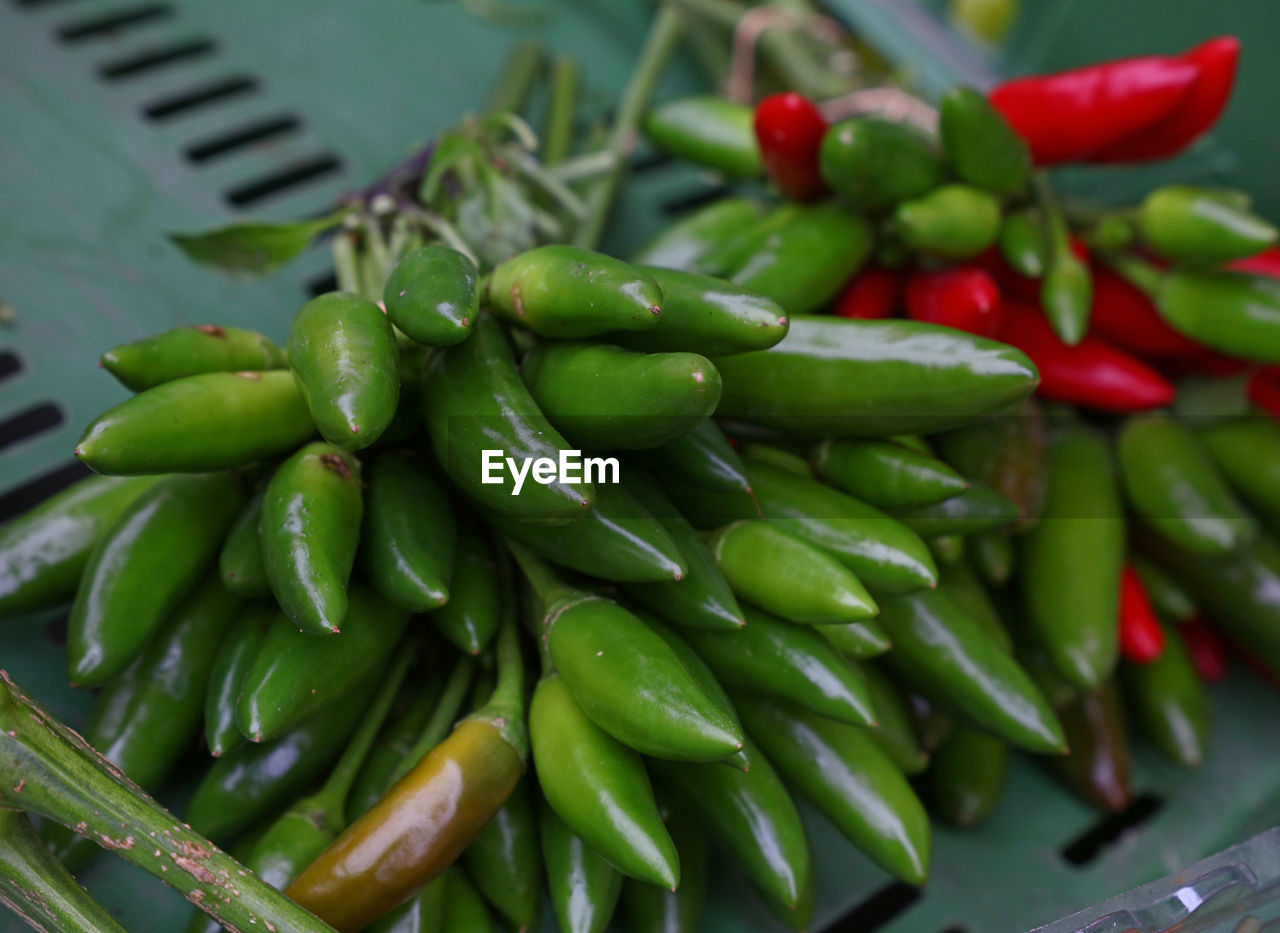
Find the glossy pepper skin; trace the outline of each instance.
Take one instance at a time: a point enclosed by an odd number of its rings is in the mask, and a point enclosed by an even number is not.
[[[1038,213],[1030,207],[1007,212],[1004,216],[998,242],[1000,255],[1011,271],[1022,277],[1038,279],[1044,275],[1046,264],[1046,250],[1044,225]]]
[[[325,439],[344,450],[360,450],[376,441],[393,419],[398,401],[399,385],[395,339],[386,315],[371,301],[349,293],[333,292],[313,298],[297,313],[291,326],[287,347],[289,363],[314,422]]]
[[[69,602],[73,597],[92,549],[128,506],[159,480],[153,477],[131,478],[87,477],[0,527],[0,616],[15,615]]]
[[[820,151],[820,169],[822,177],[834,191],[865,210],[875,212],[887,210],[908,199],[918,197],[938,186],[943,181],[943,164],[932,140],[920,130],[905,124],[873,117],[856,117],[833,125],[823,139]]]
[[[943,742],[933,756],[926,773],[924,793],[931,808],[950,824],[962,828],[971,828],[985,821],[999,803],[1006,781],[1010,756],[1009,745],[1002,740],[972,728],[959,728]]]
[[[729,525],[710,535],[708,545],[735,593],[743,599],[792,622],[813,624],[851,622],[872,617],[878,612],[875,602],[857,577],[842,564],[824,552],[763,521],[746,521]]]
[[[642,264],[639,269],[652,277],[663,293],[663,312],[656,326],[644,331],[621,331],[605,336],[607,341],[629,349],[647,352],[683,352],[707,355],[736,353],[769,348],[781,340],[787,332],[786,310],[775,300],[758,292],[698,273]]]
[[[1093,302],[1089,317],[1090,332],[1123,349],[1147,357],[1162,357],[1184,355],[1202,350],[1202,346],[1168,325],[1146,294],[1105,266],[1094,266],[1093,271]]]
[[[892,216],[895,234],[909,250],[938,258],[958,261],[972,258],[985,251],[995,240],[1000,231],[1001,211],[999,201],[987,191],[964,185],[951,184],[940,186],[920,196],[899,203]]]
[[[683,801],[700,819],[770,905],[790,918],[797,929],[807,925],[812,895],[811,859],[807,837],[795,805],[774,768],[758,749],[750,748],[752,766],[747,772],[714,764],[653,762],[650,766],[658,782],[674,796]]]
[[[1161,256],[1174,262],[1198,265],[1216,265],[1253,255],[1276,243],[1277,228],[1216,190],[1184,185],[1168,185],[1157,189],[1145,197],[1138,209],[1137,228],[1144,242]]]
[[[898,271],[874,264],[863,268],[849,281],[836,298],[833,305],[833,313],[838,317],[873,320],[892,316],[898,305],[901,289],[900,277]]]
[[[284,352],[263,334],[243,329],[213,325],[194,325],[174,329],[110,349],[102,355],[99,364],[130,390],[139,392],[176,379],[207,372],[234,372],[282,369],[286,364]]]
[[[542,879],[542,868],[537,824],[528,780],[517,786],[508,800],[463,852],[462,862],[479,891],[506,921],[518,930],[529,928],[536,919]]]
[[[642,353],[600,343],[558,341],[541,344],[525,358],[521,373],[536,403],[552,422],[576,447],[588,449],[634,449],[658,446],[690,431],[713,413],[722,393],[719,373],[704,355],[680,352]]]
[[[266,488],[261,523],[261,533],[264,563],[274,596],[285,613],[299,629],[315,634],[338,633],[348,610],[346,586],[354,563],[363,509],[360,462],[353,456],[325,442],[315,442],[300,449],[276,470]]]
[[[291,374],[285,370],[264,372],[206,373],[165,382],[108,410],[89,425],[76,448],[76,456],[96,472],[117,475],[178,472],[202,472],[241,466],[288,452],[314,434],[315,426]]]
[[[1032,392],[1040,379],[1035,366],[1023,353],[1004,345],[934,325],[911,321],[869,321],[793,316],[787,338],[769,350],[713,359],[722,377],[723,390],[718,415],[740,419],[792,433],[875,436],[940,430],[1007,407]]]
[[[962,493],[933,505],[895,511],[893,516],[925,539],[935,539],[949,535],[966,536],[994,532],[1010,526],[1021,514],[1018,505],[985,484],[974,483]]]
[[[740,457],[716,423],[709,418],[688,434],[648,451],[646,457],[654,472],[663,475],[676,475],[690,483],[710,489],[733,492],[749,490],[750,482]]]
[[[922,693],[964,713],[967,718],[1017,746],[1036,753],[1058,754],[1065,746],[1061,727],[1048,703],[1024,671],[995,636],[942,589],[881,600],[881,621],[894,646],[887,658],[891,668]]]
[[[225,636],[213,657],[204,700],[205,739],[210,755],[217,758],[241,744],[245,740],[236,721],[242,685],[256,657],[269,627],[278,614],[278,608],[272,603],[264,601],[246,606]]]
[[[891,643],[881,627],[873,619],[858,622],[824,625],[819,632],[845,657],[851,659],[860,659],[876,657],[890,651]]]
[[[1025,190],[1030,178],[1030,154],[1025,144],[1000,113],[980,92],[968,87],[955,87],[945,94],[939,104],[939,131],[947,161],[955,175],[965,183],[982,188],[1002,197],[1015,195]]]
[[[230,473],[173,477],[156,484],[134,499],[98,543],[89,557],[68,622],[68,649],[71,682],[80,685],[98,685],[118,673],[136,658],[171,611],[191,592],[213,562],[222,539],[246,496],[242,481]],[[162,564],[164,574],[155,572]]]
[[[230,528],[219,555],[219,572],[224,586],[229,590],[245,598],[261,598],[271,595],[270,584],[267,578],[262,549],[262,542],[260,529],[262,506],[265,493],[264,489],[257,492],[243,507]]]
[[[923,773],[928,765],[930,756],[917,736],[907,702],[900,689],[876,663],[858,664],[858,669],[867,685],[878,720],[876,727],[870,733],[887,756],[904,775],[913,776]]]
[[[1217,468],[1227,479],[1234,490],[1254,508],[1270,519],[1280,517],[1280,470],[1280,424],[1270,417],[1255,413],[1246,416],[1209,424],[1197,428],[1197,437]]]
[[[645,119],[644,128],[646,135],[662,150],[684,160],[714,169],[734,177],[759,177],[765,169],[752,127],[753,114],[750,108],[717,95],[698,95],[678,98],[655,106]]]
[[[673,889],[679,882],[679,863],[675,847],[661,819],[643,763],[637,753],[616,740],[593,723],[574,700],[567,685],[557,674],[541,679],[530,707],[530,729],[534,761],[545,798],[568,827],[625,875]],[[732,771],[716,764],[717,770]]]
[[[828,190],[819,170],[819,153],[828,124],[815,105],[802,95],[792,92],[784,92],[767,96],[756,105],[753,118],[754,133],[760,156],[771,180],[786,198],[797,201],[809,201],[821,196]]]
[[[462,253],[440,244],[432,244],[417,249],[400,259],[388,278],[382,294],[388,320],[416,342],[430,346],[449,346],[468,338],[479,314],[479,274],[474,262]]]
[[[1186,644],[1174,631],[1168,631],[1164,636],[1165,650],[1157,660],[1144,664],[1125,663],[1122,669],[1122,679],[1129,705],[1141,726],[1163,752],[1175,762],[1189,768],[1199,767],[1208,751],[1210,727],[1209,699]]]
[[[1118,434],[1117,458],[1127,498],[1139,516],[1154,532],[1184,550],[1208,556],[1224,556],[1249,543],[1257,533],[1256,521],[1242,506],[1192,432],[1170,417],[1158,414],[1129,418]]]
[[[523,488],[520,495],[513,495],[514,483],[504,470],[502,484],[483,484],[483,449],[502,448],[506,457],[534,460],[544,457],[558,459],[560,452],[572,446],[554,429],[533,400],[516,369],[514,358],[501,325],[488,315],[481,315],[471,339],[436,353],[430,359],[422,389],[422,405],[429,436],[438,461],[459,488],[477,502],[515,517],[561,519],[582,515],[594,501],[591,484],[534,483]]]
[[[865,685],[850,666],[818,631],[779,620],[760,611],[746,608],[747,625],[738,632],[710,632],[690,629],[682,632],[723,684],[745,691],[755,691],[784,698],[820,714],[843,722],[864,726],[874,724],[874,711]]]
[[[696,933],[705,900],[708,870],[707,840],[705,832],[692,815],[664,803],[662,812],[676,844],[682,870],[681,884],[675,892],[627,879],[622,889],[621,910],[628,933]]]
[[[281,613],[269,628],[241,682],[236,719],[241,732],[255,742],[276,737],[296,727],[321,710],[345,699],[366,677],[381,669],[395,648],[408,621],[408,613],[390,604],[369,588],[359,583],[350,586],[349,629],[333,637],[319,637],[301,630]]]
[[[475,656],[490,642],[497,630],[501,615],[500,593],[494,583],[497,576],[497,563],[484,533],[474,521],[466,521],[461,526],[458,533],[453,573],[451,577],[448,601],[429,615],[438,630],[461,651]]]
[[[540,806],[538,816],[542,853],[552,907],[560,933],[603,933],[614,913],[624,882],[623,876],[558,817],[553,809],[543,801]]]
[[[967,480],[941,460],[891,440],[824,440],[813,450],[811,460],[819,477],[853,496],[880,508],[891,509],[932,505],[962,493],[968,486]]]
[[[1077,700],[1060,711],[1070,748],[1070,753],[1052,760],[1053,768],[1068,787],[1088,803],[1111,812],[1123,810],[1133,796],[1128,732],[1118,690],[1113,680],[1108,680],[1092,690],[1081,694]]]
[[[445,898],[447,891],[447,876],[442,876],[421,889],[409,901],[385,915],[367,928],[370,933],[444,933]]]
[[[1094,688],[1110,675],[1118,656],[1117,617],[1119,606],[1119,582],[1125,547],[1125,528],[1111,456],[1104,438],[1086,427],[1069,426],[1051,439],[1049,459],[1049,481],[1042,521],[1024,538],[1020,556],[1027,617],[1058,673],[1082,689]]]
[[[999,327],[1001,294],[993,278],[983,269],[972,266],[960,266],[946,269],[916,272],[908,277],[904,293],[907,315],[910,319],[950,327],[984,337],[995,337]]]
[[[365,577],[384,598],[407,611],[424,612],[439,608],[448,601],[454,569],[457,534],[456,524],[446,496],[439,483],[415,454],[394,450],[379,457],[367,470],[363,520],[357,557]]]
[[[895,876],[911,884],[924,884],[928,871],[930,833],[926,812],[904,777],[868,731],[817,716],[812,713],[778,701],[735,695],[735,701],[749,730],[782,773],[832,821],[850,841]]]
[[[759,220],[761,215],[760,205],[746,198],[732,197],[716,201],[689,214],[668,227],[643,246],[630,260],[635,264],[674,270],[703,271],[716,274],[721,270],[715,268],[705,269],[701,265],[708,257],[722,249],[726,243]]]
[[[1151,294],[1161,315],[1177,330],[1209,347],[1241,358],[1273,363],[1280,361],[1280,279],[1231,271],[1207,271],[1175,267],[1162,276],[1152,288]]]
[[[870,253],[873,236],[870,225],[862,216],[835,202],[828,201],[811,204],[788,204],[778,208],[725,247],[714,259],[723,269],[724,277],[735,284],[767,296],[785,310],[789,316],[814,312],[831,300],[857,271]]]
[[[568,245],[546,245],[521,253],[499,264],[491,274],[486,294],[488,305],[500,316],[544,336],[560,339],[579,339],[618,330],[644,330],[656,326],[662,310],[662,293],[651,278],[626,263],[599,253]]]
[[[1017,407],[997,416],[973,423],[938,436],[936,442],[944,459],[971,480],[989,487],[1017,506],[1019,513],[1013,527],[1020,532],[1034,525],[1042,510],[1046,483],[1048,447],[1048,436],[1042,407],[1034,398],[1025,400]]]
[[[1159,659],[1165,649],[1166,641],[1164,631],[1138,574],[1130,563],[1126,563],[1123,568],[1120,586],[1119,628],[1120,650],[1123,659],[1134,664],[1149,664]]]
[[[1005,301],[997,339],[1019,349],[1031,359],[1039,373],[1038,394],[1047,398],[1110,412],[1142,411],[1167,405],[1174,398],[1175,390],[1172,384],[1147,364],[1092,335],[1086,336],[1074,347],[1064,344],[1038,309]],[[728,386],[728,375],[722,370]]]

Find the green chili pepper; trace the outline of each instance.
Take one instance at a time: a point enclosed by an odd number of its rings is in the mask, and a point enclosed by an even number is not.
[[[792,433],[844,436],[883,436],[906,432],[934,432],[1007,408],[1032,392],[1038,383],[1038,371],[1022,353],[1010,347],[949,328],[915,321],[793,317],[787,338],[770,350],[714,359],[724,386],[717,414]]]
[[[1044,221],[1045,241],[1045,271],[1041,282],[1040,303],[1056,334],[1065,343],[1071,346],[1078,345],[1087,333],[1093,298],[1092,276],[1087,264],[1077,257],[1073,249],[1065,219],[1045,177],[1039,174],[1035,181],[1036,201]]]
[[[219,571],[224,586],[229,590],[245,598],[257,599],[271,595],[270,584],[267,578],[262,549],[260,526],[263,501],[265,496],[265,488],[253,496],[245,505],[233,523],[222,546],[219,558]]]
[[[828,440],[818,443],[810,457],[819,478],[878,508],[891,509],[913,508],[933,505],[960,494],[968,488],[968,481],[936,457],[918,452],[891,440],[880,441]]]
[[[1048,485],[1041,522],[1024,537],[1020,558],[1028,621],[1047,651],[1056,670],[1080,688],[1091,688],[1106,679],[1114,668],[1118,652],[1117,622],[1119,578],[1125,550],[1125,527],[1110,455],[1105,440],[1096,431],[1080,426],[1066,426],[1050,440]]]
[[[609,735],[588,718],[559,674],[542,678],[535,692],[530,710],[530,728],[535,766],[546,800],[568,827],[624,874],[669,888],[676,888],[679,882],[678,856],[655,803],[649,781],[639,755]],[[716,768],[732,774],[734,769]]]
[[[673,474],[692,484],[722,491],[749,491],[750,484],[745,467],[720,428],[711,419],[707,419],[691,432],[646,452],[645,456],[655,473],[663,476]]]
[[[242,681],[236,719],[241,732],[255,742],[275,738],[295,728],[321,710],[343,701],[369,673],[379,670],[395,648],[408,620],[406,612],[391,605],[367,587],[355,583],[349,588],[349,626],[342,634],[322,638],[300,630],[282,613],[272,623]]]
[[[344,831],[287,889],[288,896],[345,933],[355,933],[405,900],[449,867],[508,799],[523,773],[529,743],[525,734],[523,666],[513,611],[508,612],[497,637],[498,683],[487,704],[461,721],[447,738],[419,761],[375,806]]]
[[[355,558],[363,509],[360,462],[352,455],[322,441],[303,446],[277,469],[266,487],[261,523],[264,564],[273,594],[289,619],[301,630],[318,634],[337,633],[348,612],[347,585]]]
[[[999,201],[991,194],[981,189],[955,184],[941,186],[919,197],[901,202],[895,209],[892,220],[896,235],[909,250],[952,261],[969,259],[984,251],[995,242],[1000,230],[1001,213]]]
[[[752,765],[748,772],[716,765],[652,761],[649,766],[662,786],[694,811],[772,907],[790,918],[798,929],[808,924],[812,895],[811,861],[806,833],[792,799],[768,760],[754,747],[749,750]]]
[[[676,812],[670,803],[664,802],[661,809],[679,854],[682,878],[678,889],[673,891],[631,880],[625,881],[622,891],[622,911],[628,933],[696,933],[705,899],[708,868],[707,840],[704,831],[692,815],[682,810]]]
[[[1280,519],[1280,427],[1270,415],[1254,414],[1210,424],[1198,430],[1197,437],[1218,469],[1240,496],[1269,519]]]
[[[820,153],[820,169],[823,178],[831,188],[864,209],[872,211],[886,210],[907,199],[920,196],[939,185],[943,179],[943,164],[932,139],[920,130],[902,123],[871,117],[857,117],[834,124],[823,138]]]
[[[172,477],[154,485],[134,499],[95,546],[89,558],[68,622],[68,650],[72,683],[87,686],[101,684],[131,664],[176,605],[190,593],[212,563],[223,538],[246,497],[241,480],[230,473]]]
[[[815,474],[808,461],[800,454],[783,447],[754,441],[742,444],[741,451],[745,459],[774,467],[811,480]]]
[[[761,520],[735,523],[724,527],[709,538],[708,545],[736,595],[778,616],[797,623],[827,623],[850,622],[874,616],[878,611],[874,601],[854,574],[828,554]]]
[[[1015,531],[1024,531],[1036,522],[1043,507],[1047,472],[1048,436],[1042,407],[1032,398],[1024,400],[1016,409],[944,433],[936,439],[944,459],[971,480],[987,485],[1015,504],[1020,511],[1013,527]]]
[[[966,183],[984,188],[1002,196],[1011,196],[1023,193],[1030,179],[1031,159],[1027,146],[995,107],[980,92],[968,87],[955,87],[945,94],[939,104],[939,131],[947,161],[955,175]]]
[[[622,589],[628,597],[682,626],[732,630],[743,626],[742,611],[727,580],[700,536],[666,497],[656,482],[641,470],[628,470],[628,489],[642,506],[655,516],[675,544],[686,571],[679,580],[638,584],[624,584]]]
[[[387,914],[367,928],[368,933],[446,933],[443,926],[447,877],[443,876],[425,886],[404,904]]]
[[[1045,235],[1042,222],[1037,212],[1030,207],[1006,212],[999,235],[998,245],[1003,258],[1013,270],[1024,277],[1038,279],[1045,275],[1047,265]]]
[[[376,688],[376,679],[371,677],[344,702],[324,711],[286,735],[270,742],[247,743],[219,757],[197,785],[187,805],[185,820],[199,832],[216,840],[224,840],[235,835],[265,816],[279,811],[299,794],[341,753],[360,720]]]
[[[202,472],[240,466],[288,452],[314,434],[315,428],[292,375],[284,371],[265,372],[209,373],[173,380],[146,391],[108,410],[89,425],[76,448],[76,456],[96,472],[121,475],[175,472]]]
[[[946,592],[957,605],[972,618],[980,623],[993,638],[1008,652],[1013,652],[1013,642],[989,594],[974,573],[962,559],[942,565],[939,581],[939,588]]]
[[[0,810],[0,901],[37,931],[47,930],[62,933],[126,933],[103,906],[97,903],[48,849],[35,830],[25,812],[16,810]]]
[[[497,570],[497,565],[484,534],[474,522],[464,521],[457,533],[456,553],[447,602],[429,615],[435,625],[459,650],[472,655],[478,654],[491,640],[498,627],[500,616],[500,594],[493,584]]]
[[[687,352],[708,355],[723,355],[769,348],[785,337],[788,324],[785,310],[774,300],[760,293],[699,273],[667,269],[656,266],[641,266],[642,271],[651,276],[661,289],[663,297],[663,312],[656,327],[640,332],[623,332],[607,335],[609,341],[634,350],[649,352]]]
[[[1070,748],[1070,753],[1052,760],[1054,770],[1069,788],[1087,802],[1106,810],[1117,812],[1125,808],[1132,796],[1131,771],[1128,736],[1118,692],[1113,681],[1107,680],[1092,690],[1081,694],[1076,701],[1062,710],[1061,718]]]
[[[542,876],[538,832],[527,780],[520,783],[504,805],[481,831],[463,853],[462,861],[479,891],[507,922],[518,930],[530,929],[536,919]]]
[[[1182,638],[1173,630],[1166,628],[1164,650],[1159,658],[1148,664],[1123,663],[1123,680],[1130,707],[1151,739],[1172,760],[1188,768],[1200,767],[1208,749],[1210,728],[1209,701],[1204,685],[1194,667]]]
[[[732,197],[715,201],[693,212],[665,229],[642,247],[632,258],[633,264],[689,271],[704,271],[717,276],[724,269],[703,267],[708,258],[721,251],[727,242],[736,237],[760,219],[761,209],[759,204],[746,198]]]
[[[540,807],[538,817],[543,858],[547,871],[547,879],[551,902],[560,933],[603,933],[614,913],[623,884],[623,876],[579,836],[575,835],[544,801]]]
[[[688,569],[679,549],[658,518],[649,513],[621,483],[601,483],[596,489],[596,503],[590,511],[570,523],[523,522],[483,509],[487,521],[502,533],[558,564],[611,581],[642,583],[680,581]]]
[[[999,803],[1007,778],[1010,757],[1008,744],[1001,739],[971,728],[959,728],[935,751],[924,778],[925,794],[931,808],[949,823],[960,828],[971,828],[985,821]]]
[[[859,664],[858,670],[867,686],[877,718],[877,725],[869,732],[884,752],[903,774],[913,776],[922,773],[928,765],[929,757],[916,734],[908,706],[898,689],[876,664]]]
[[[753,110],[749,106],[730,101],[718,95],[700,95],[678,98],[654,107],[647,116],[644,126],[645,132],[659,148],[682,159],[738,177],[761,177],[764,170],[753,127]]]
[[[870,254],[873,236],[869,223],[858,214],[835,202],[815,204],[788,204],[778,208],[734,241],[726,245],[721,255],[708,258],[708,263],[724,271],[730,281],[772,299],[790,315],[813,312],[829,302],[857,271]]]
[[[782,773],[829,818],[850,841],[893,875],[911,884],[921,885],[927,880],[929,853],[929,827],[926,812],[908,783],[869,731],[822,718],[785,702],[735,694],[734,699],[751,733]]]
[[[1193,433],[1172,419],[1159,414],[1132,417],[1125,423],[1118,436],[1117,451],[1120,473],[1129,503],[1154,532],[1182,549],[1207,556],[1224,556],[1248,544],[1258,532],[1255,520],[1241,505]]]
[[[117,520],[125,509],[159,480],[154,477],[128,478],[88,477],[0,527],[0,616],[14,615],[58,605],[72,599],[94,546]]]
[[[984,582],[993,587],[1002,587],[1012,578],[1014,567],[1014,555],[1013,540],[1009,535],[997,533],[972,536],[967,539],[967,554],[975,569]]]
[[[431,244],[415,250],[399,260],[386,282],[383,295],[387,319],[417,343],[433,346],[446,346],[460,342],[469,336],[477,318],[479,309],[478,271],[473,261],[458,251],[439,244]]]
[[[891,643],[881,627],[874,620],[865,620],[858,622],[824,625],[818,630],[844,657],[854,659],[865,659],[875,657],[885,653],[891,649]]]
[[[1130,553],[1127,558],[1137,574],[1156,613],[1165,623],[1174,624],[1189,620],[1197,614],[1196,604],[1181,582],[1176,580],[1159,565],[1140,554]]]
[[[500,483],[485,483],[485,451],[496,449],[516,463],[548,458],[555,460],[570,446],[539,410],[520,377],[500,323],[487,315],[481,315],[471,339],[431,356],[422,390],[423,408],[431,441],[438,459],[454,483],[472,499],[488,507],[516,517],[560,519],[583,515],[594,501],[591,483],[527,483],[516,495],[514,481],[499,470]]]
[[[392,452],[380,456],[368,470],[363,523],[358,554],[365,577],[387,600],[409,611],[422,612],[438,609],[449,600],[449,586],[454,570],[457,530],[447,497],[415,455],[407,452]]]
[[[399,395],[397,352],[391,326],[381,308],[363,297],[343,292],[333,292],[313,298],[297,314],[292,322],[287,347],[289,362],[312,418],[324,438],[345,451],[368,447],[381,436],[394,417]]]
[[[662,293],[650,277],[622,261],[578,247],[566,245],[546,245],[521,253],[499,264],[491,274],[486,291],[488,305],[502,317],[542,336],[563,339],[580,339],[618,330],[645,330],[656,326],[662,310]]]
[[[910,690],[903,686],[904,698],[914,731],[926,756],[931,756],[955,731],[957,727],[955,719],[932,700],[924,695]]]
[[[169,330],[150,337],[112,348],[102,355],[99,363],[131,391],[139,392],[173,380],[203,373],[256,371],[286,368],[284,352],[263,334],[237,328],[212,325],[194,325]]]
[[[1186,185],[1167,185],[1153,191],[1144,198],[1137,212],[1137,226],[1143,241],[1157,253],[1174,262],[1212,266],[1254,255],[1277,241],[1277,231],[1275,227],[1249,210],[1247,203],[1242,204],[1218,191]]]
[[[893,649],[887,656],[890,666],[926,696],[935,697],[1013,744],[1033,752],[1052,754],[1061,753],[1065,746],[1061,728],[1047,702],[1015,660],[989,632],[958,605],[947,592],[936,590],[881,600],[881,621],[893,641]]]
[[[272,603],[263,602],[248,606],[223,640],[214,657],[208,678],[204,710],[206,743],[212,757],[219,757],[242,743],[244,737],[235,721],[244,680],[254,662],[271,623],[278,614],[278,608]]]
[[[441,923],[444,930],[460,933],[493,933],[492,922],[482,898],[461,868],[448,868],[442,877],[445,889]]]
[[[633,449],[659,446],[692,430],[714,412],[721,390],[719,374],[709,360],[694,353],[642,353],[604,344],[556,341],[544,343],[526,357],[521,372],[536,403],[555,426],[575,445],[590,449]]]
[[[892,514],[898,520],[922,537],[931,539],[951,535],[969,535],[993,532],[1009,527],[1021,514],[1018,505],[987,485],[974,482],[966,491],[937,504],[910,509],[895,510]]]
[[[825,716],[856,725],[872,725],[874,713],[866,687],[851,667],[822,636],[808,627],[794,625],[755,610],[746,609],[747,626],[736,632],[717,632],[689,629],[682,633],[725,685],[787,699]]]

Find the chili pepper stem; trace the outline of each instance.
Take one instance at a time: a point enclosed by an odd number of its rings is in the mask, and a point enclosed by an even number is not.
[[[17,804],[62,824],[108,848],[183,893],[193,903],[232,930],[271,929],[313,933],[333,933],[330,927],[265,883],[142,792],[87,743],[23,693],[4,671],[0,671],[0,804],[11,807]]]
[[[515,149],[507,154],[511,165],[518,173],[538,187],[575,220],[580,220],[585,216],[586,207],[581,198],[566,186],[564,182],[545,168],[545,166],[522,149]]]
[[[520,110],[528,96],[537,75],[543,56],[543,45],[535,40],[525,40],[515,45],[508,55],[504,67],[485,104],[484,113],[516,112]]]
[[[1162,278],[1162,274],[1159,269],[1144,260],[1130,254],[1107,254],[1102,257],[1109,267],[1132,285],[1154,300],[1159,291]]]
[[[333,239],[332,252],[336,278],[340,290],[357,294],[361,291],[359,270],[353,231],[349,228],[344,226]]]
[[[469,689],[475,665],[474,657],[463,655],[454,666],[433,711],[417,741],[387,778],[385,790],[391,787],[407,774],[422,757],[447,737],[453,726]]]
[[[617,155],[609,150],[602,150],[587,153],[562,162],[552,167],[549,172],[561,182],[568,184],[594,179],[611,172],[619,162]]]
[[[569,56],[558,56],[552,67],[549,111],[544,127],[541,160],[543,165],[549,167],[564,162],[570,150],[573,132],[574,111],[577,103],[579,76],[579,67],[576,59]]]
[[[504,538],[503,543],[514,558],[537,598],[540,629],[551,603],[572,594],[573,589],[562,581],[548,563],[524,546]]]
[[[498,729],[502,736],[519,754],[522,762],[528,759],[529,744],[524,706],[525,700],[525,667],[519,641],[519,632],[513,606],[509,604],[504,611],[504,617],[495,640],[495,649],[498,674],[495,688],[485,705],[466,718],[487,721]]]
[[[634,150],[637,142],[639,123],[655,90],[660,77],[681,35],[684,15],[673,3],[660,4],[635,68],[619,103],[606,148],[617,156],[618,161],[609,173],[596,181],[586,194],[587,211],[585,219],[576,230],[572,239],[574,245],[593,249],[600,240],[628,158]]]

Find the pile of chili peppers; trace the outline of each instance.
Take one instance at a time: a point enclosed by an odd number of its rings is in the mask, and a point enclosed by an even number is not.
[[[972,827],[997,808],[1012,754],[1039,755],[1073,792],[1107,810],[1129,803],[1129,726],[1188,768],[1211,752],[1207,684],[1225,677],[1235,657],[1274,679],[1280,662],[1280,260],[1275,231],[1238,191],[1171,184],[1120,210],[1059,198],[1044,169],[1064,162],[1131,163],[1173,156],[1210,129],[1228,99],[1239,44],[1220,37],[1182,55],[1145,57],[945,95],[935,133],[880,113],[827,120],[833,108],[784,92],[747,107],[711,95],[652,106],[644,127],[654,144],[733,179],[739,190],[680,219],[625,262],[572,232],[585,191],[490,143],[495,126],[522,128],[508,116],[445,136],[406,208],[372,195],[334,223],[338,290],[299,310],[283,348],[261,334],[214,325],[174,330],[108,350],[103,367],[137,394],[88,427],[76,453],[98,473],[0,529],[0,614],[17,616],[72,601],[67,649],[73,682],[101,689],[85,740],[55,721],[6,676],[0,688],[0,802],[43,817],[53,861],[26,815],[0,816],[7,899],[35,921],[64,930],[119,929],[67,874],[104,846],[179,888],[200,908],[190,928],[389,931],[530,928],[546,895],[562,932],[598,933],[618,914],[636,932],[696,930],[715,839],[784,924],[805,928],[814,898],[808,842],[792,796],[805,797],[880,866],[912,885],[928,878],[929,816]],[[513,166],[540,186],[519,229],[496,230],[453,201],[466,179],[514,197]],[[201,736],[213,757],[179,822],[151,799]],[[514,462],[578,450],[616,459],[619,477],[520,476]]]

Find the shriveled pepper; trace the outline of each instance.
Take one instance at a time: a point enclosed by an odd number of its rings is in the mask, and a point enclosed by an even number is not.
[[[999,327],[1001,296],[998,286],[988,272],[975,266],[960,266],[946,269],[917,271],[908,277],[905,290],[906,314],[912,319],[951,327],[985,337],[995,337]]]
[[[753,123],[760,154],[770,177],[783,195],[792,200],[805,201],[821,196],[827,189],[819,169],[819,150],[827,130],[827,123],[815,105],[802,95],[792,92],[783,92],[766,97],[756,106]]]

